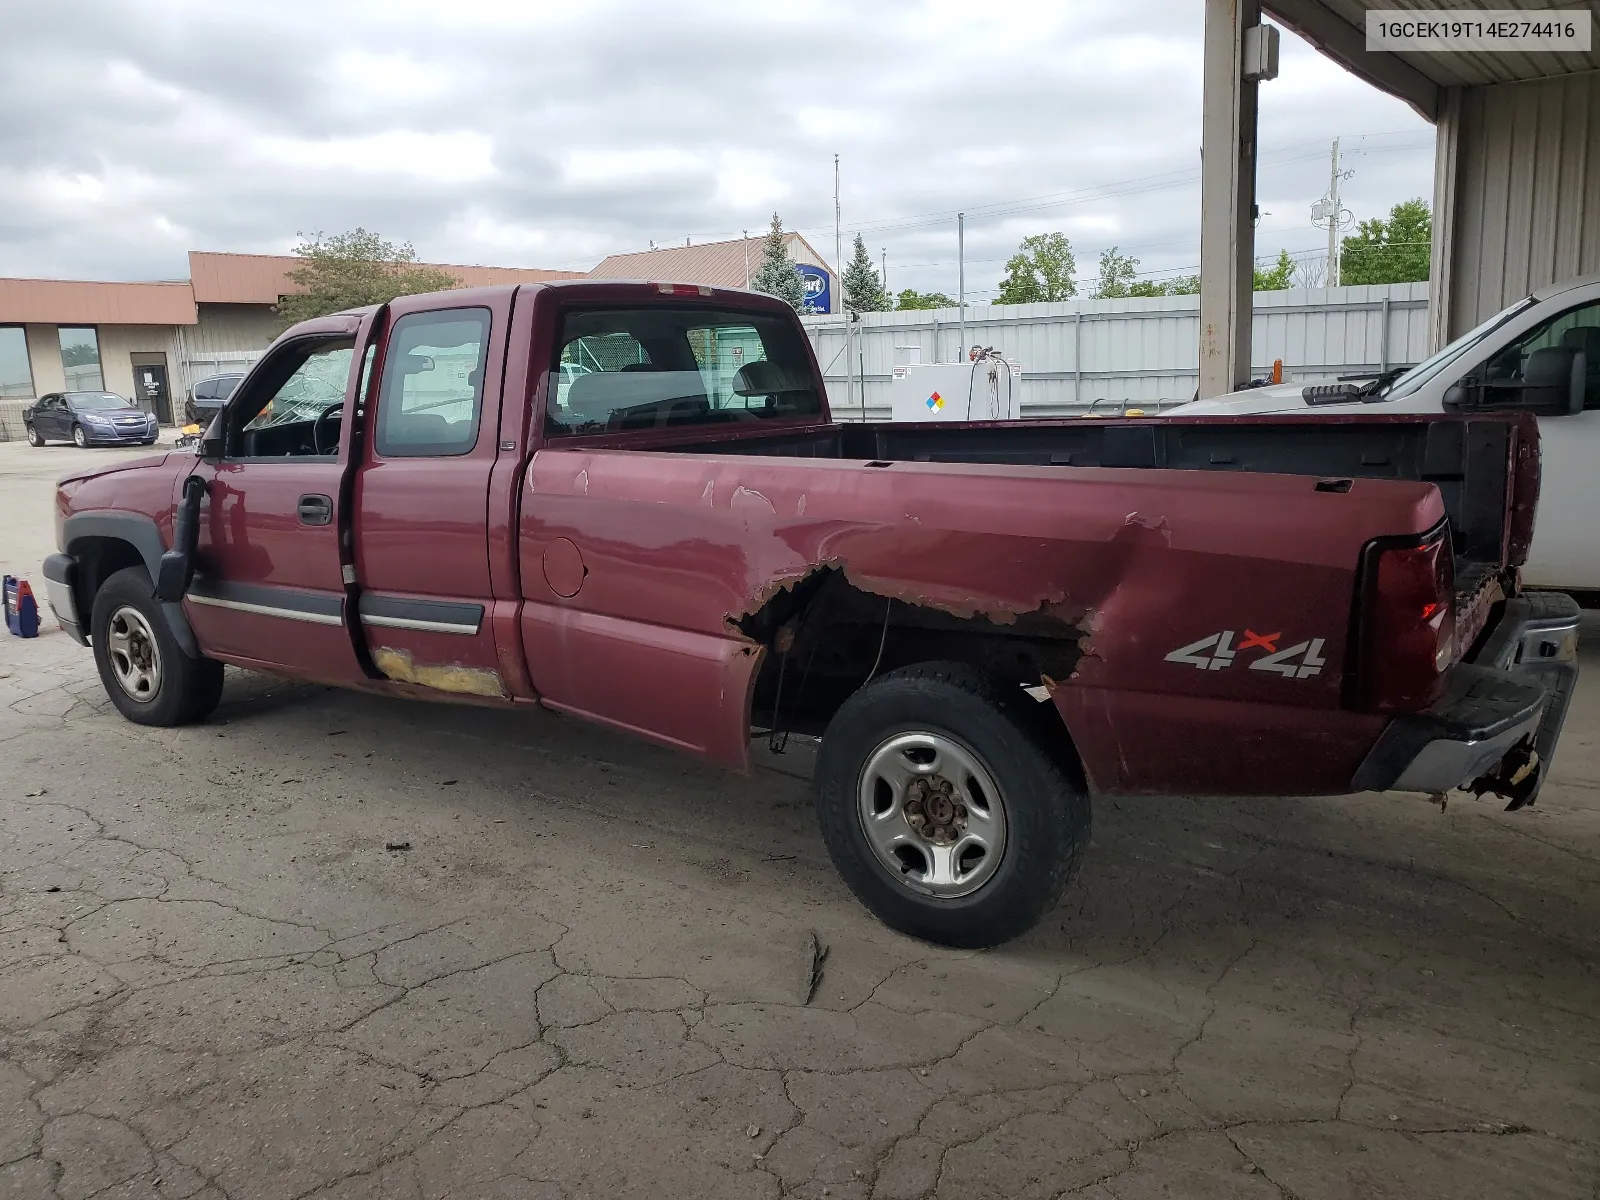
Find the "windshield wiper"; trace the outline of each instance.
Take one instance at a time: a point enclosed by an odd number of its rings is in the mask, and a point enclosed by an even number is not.
[[[1385,371],[1374,373],[1360,373],[1338,376],[1339,383],[1365,380],[1369,381],[1353,391],[1353,396],[1363,398],[1372,397],[1386,389],[1388,385],[1413,368],[1409,366],[1394,366]]]

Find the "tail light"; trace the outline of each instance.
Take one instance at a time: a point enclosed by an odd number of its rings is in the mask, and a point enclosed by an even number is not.
[[[1376,539],[1366,547],[1362,574],[1364,590],[1355,677],[1355,706],[1370,711],[1418,711],[1437,700],[1455,651],[1454,570],[1448,526],[1443,522],[1419,539]]]

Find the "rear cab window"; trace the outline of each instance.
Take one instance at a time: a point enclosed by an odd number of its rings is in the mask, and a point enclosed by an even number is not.
[[[564,313],[547,392],[545,432],[551,438],[622,431],[802,418],[821,415],[822,407],[805,338],[793,323],[777,315],[678,304],[572,310]]]

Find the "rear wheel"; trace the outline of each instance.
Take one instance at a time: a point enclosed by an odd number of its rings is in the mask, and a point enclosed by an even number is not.
[[[86,448],[88,443],[84,429],[81,425],[74,425],[72,432],[72,439],[75,445],[81,448]]]
[[[1042,742],[1043,724],[1008,690],[963,663],[926,663],[889,673],[856,692],[835,714],[824,738],[816,773],[816,802],[824,839],[837,868],[857,897],[889,926],[914,936],[959,947],[995,946],[1031,928],[1056,904],[1078,865],[1089,838],[1089,798]]]
[[[45,441],[31,422],[26,425],[26,435],[28,443],[34,447],[40,447],[44,445]]]
[[[220,701],[223,679],[223,665],[210,659],[192,659],[184,653],[170,633],[144,567],[128,567],[113,574],[100,589],[94,600],[91,630],[96,663],[107,694],[122,715],[136,723],[160,726],[183,725],[205,718]]]

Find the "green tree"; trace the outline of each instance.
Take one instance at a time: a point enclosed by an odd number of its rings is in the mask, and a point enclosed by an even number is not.
[[[844,270],[842,280],[845,307],[852,312],[874,312],[888,310],[889,300],[885,293],[877,270],[868,256],[862,235],[858,233],[855,237],[852,258]]]
[[[783,224],[780,215],[774,211],[769,230],[764,240],[761,265],[750,282],[753,289],[782,299],[798,311],[807,311],[807,305],[803,280],[789,256],[785,245]]]
[[[1357,233],[1343,239],[1341,248],[1340,285],[1381,284],[1426,281],[1430,276],[1432,231],[1431,209],[1425,200],[1416,198],[1398,203],[1391,209],[1388,219],[1376,218],[1360,222]]]
[[[958,301],[942,293],[936,292],[921,293],[913,289],[903,289],[895,298],[894,305],[897,310],[927,310],[956,307]]]
[[[360,307],[385,303],[399,296],[449,289],[460,286],[460,279],[441,269],[417,265],[416,254],[410,243],[393,243],[360,227],[350,232],[329,236],[319,233],[303,238],[292,252],[303,261],[286,275],[301,290],[280,298],[276,311],[284,327],[308,318]]]
[[[1112,246],[1100,251],[1097,286],[1091,297],[1097,299],[1126,297],[1131,295],[1139,260],[1119,252],[1118,247]]]
[[[1068,239],[1058,231],[1046,234],[1032,235],[1023,239],[1016,254],[1006,262],[1006,274],[1000,283],[997,304],[1015,304],[1060,301],[1076,296],[1075,259]]]
[[[1258,292],[1289,289],[1292,285],[1295,273],[1295,265],[1286,249],[1281,249],[1273,268],[1263,269],[1258,263],[1254,269],[1254,277],[1253,290]]]
[[[1098,272],[1099,278],[1092,298],[1151,297],[1173,294],[1168,291],[1168,285],[1155,281],[1135,279],[1140,260],[1120,253],[1115,245],[1101,252]]]

